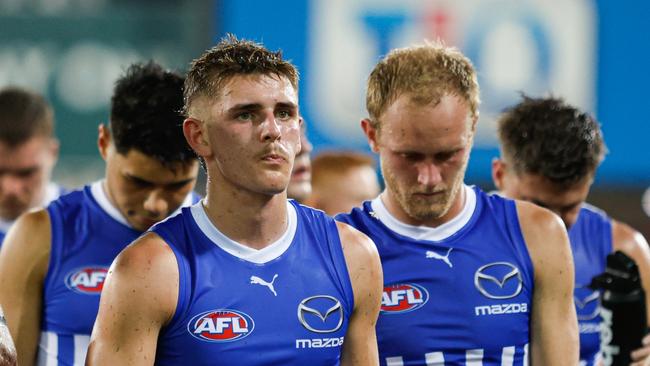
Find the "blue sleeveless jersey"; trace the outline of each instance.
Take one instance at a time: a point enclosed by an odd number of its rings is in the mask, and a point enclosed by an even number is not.
[[[351,213],[337,216],[339,220],[348,223],[371,237],[378,249],[382,262],[384,277],[384,290],[377,331],[381,365],[395,366],[408,365],[484,365],[527,365],[534,277],[532,264],[520,228],[514,201],[497,196],[490,196],[475,188],[475,206],[464,225],[438,241],[417,239],[399,234],[380,221],[375,205],[381,201],[365,202],[362,208],[355,208]]]
[[[270,257],[246,258],[238,254],[239,250],[255,251],[232,241],[219,232],[209,221],[201,204],[183,209],[182,213],[154,226],[152,230],[163,238],[173,250],[179,266],[179,296],[176,311],[172,319],[159,336],[155,365],[339,365],[342,346],[353,307],[353,294],[335,222],[323,213],[290,201],[288,205],[289,217],[289,228],[282,239],[259,252],[276,251]]]
[[[72,192],[51,203],[47,208],[50,217],[52,232],[51,251],[48,272],[44,282],[43,299],[42,330],[37,365],[83,365],[92,328],[98,311],[100,294],[107,271],[117,254],[127,245],[138,237],[141,233],[115,220],[100,206],[91,192],[90,185],[81,190]]]
[[[90,337],[99,306],[100,295],[107,272],[112,262],[122,249],[138,237],[141,233],[118,221],[105,210],[96,199],[91,186],[85,186],[82,190],[74,191],[52,202],[47,208],[51,223],[51,251],[48,270],[44,283],[41,333],[37,364],[47,366],[73,366],[84,365],[85,358]],[[192,196],[192,202],[198,201],[198,197]]]
[[[591,366],[596,364],[600,348],[600,324],[602,320],[598,312],[599,304],[599,293],[588,288],[592,278],[604,272],[606,265],[606,256],[612,252],[612,230],[611,219],[602,211],[590,205],[583,204],[575,224],[570,227],[568,232],[572,250],[575,268],[575,288],[574,299],[576,307],[580,333],[580,353],[581,365]]]

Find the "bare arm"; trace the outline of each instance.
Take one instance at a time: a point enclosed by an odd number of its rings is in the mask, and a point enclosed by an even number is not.
[[[341,362],[341,366],[364,365],[375,365],[379,364],[375,327],[381,304],[381,298],[383,286],[383,276],[379,256],[373,242],[366,236],[360,232],[344,223],[337,223],[346,261],[353,289],[355,305],[343,346]]]
[[[46,210],[40,210],[22,215],[13,226],[6,237],[0,255],[0,303],[4,310],[9,330],[13,337],[16,347],[17,355],[20,365],[35,365],[38,341],[40,336],[40,327],[42,312],[43,294],[43,284],[49,263],[49,258],[51,246],[51,230],[49,216]]]
[[[517,208],[522,230],[534,267],[534,290],[531,320],[531,360],[533,365],[544,365],[573,366],[578,364],[579,348],[577,318],[573,301],[574,279],[574,266],[567,233],[560,219],[549,211],[525,202],[517,201]]]
[[[177,304],[179,274],[173,252],[157,234],[149,233],[134,242],[118,255],[110,269],[103,287],[98,315],[92,333],[85,365],[154,365],[157,341],[160,330],[172,317]]]

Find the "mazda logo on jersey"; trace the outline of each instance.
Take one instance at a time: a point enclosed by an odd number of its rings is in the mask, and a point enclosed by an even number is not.
[[[521,291],[523,286],[523,282],[520,270],[515,266],[508,262],[495,262],[480,267],[476,272],[474,278],[475,286],[480,293],[486,297],[492,299],[508,299],[517,296]]]
[[[109,268],[97,266],[90,266],[88,267],[78,268],[72,271],[66,276],[65,281],[67,287],[75,292],[82,294],[95,295],[99,295],[103,288],[104,281]]]
[[[303,299],[298,306],[298,318],[300,323],[309,331],[317,333],[329,333],[334,332],[340,329],[343,323],[344,316],[342,306],[339,300],[331,296],[325,295],[317,295]]]
[[[189,322],[187,327],[191,335],[203,341],[216,342],[230,342],[242,339],[251,334],[254,328],[254,321],[248,314],[232,309],[219,309],[203,312],[193,317]]]
[[[418,309],[428,302],[429,295],[425,288],[419,285],[410,283],[398,284],[388,285],[384,287],[382,298],[381,313],[393,314],[409,312]]]
[[[596,318],[599,314],[599,292],[590,290],[589,288],[582,287],[577,285],[574,292],[574,301],[576,306],[577,316],[578,320],[583,321],[591,320]]]

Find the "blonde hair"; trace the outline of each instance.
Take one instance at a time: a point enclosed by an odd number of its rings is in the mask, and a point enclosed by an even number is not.
[[[478,82],[476,73],[469,59],[455,48],[445,46],[439,42],[428,42],[423,45],[415,46],[393,50],[378,63],[370,74],[367,85],[366,107],[373,125],[379,128],[379,119],[388,107],[402,95],[407,94],[411,97],[412,102],[422,105],[426,105],[432,103],[437,104],[444,95],[450,94],[459,96],[467,102],[473,118],[478,118],[478,108],[480,103]]]

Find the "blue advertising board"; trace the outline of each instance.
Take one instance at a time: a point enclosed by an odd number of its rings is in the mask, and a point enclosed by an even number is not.
[[[271,49],[281,49],[286,57],[297,65],[301,73],[301,112],[308,123],[309,135],[317,150],[339,148],[368,150],[358,122],[365,116],[365,81],[374,64],[391,49],[422,42],[426,39],[439,39],[462,50],[476,66],[481,87],[481,116],[468,171],[467,182],[478,183],[490,181],[490,162],[498,153],[495,131],[495,118],[504,108],[517,102],[521,91],[533,96],[551,95],[560,96],[594,114],[602,123],[609,152],[597,175],[597,184],[648,184],[650,180],[650,154],[643,147],[650,134],[650,122],[643,112],[645,86],[649,82],[650,46],[647,41],[650,30],[646,22],[650,5],[644,2],[626,3],[587,0],[563,1],[523,1],[505,0],[488,2],[477,0],[442,1],[386,0],[296,0],[283,2],[222,0],[215,7],[215,42],[227,33],[261,42]]]

